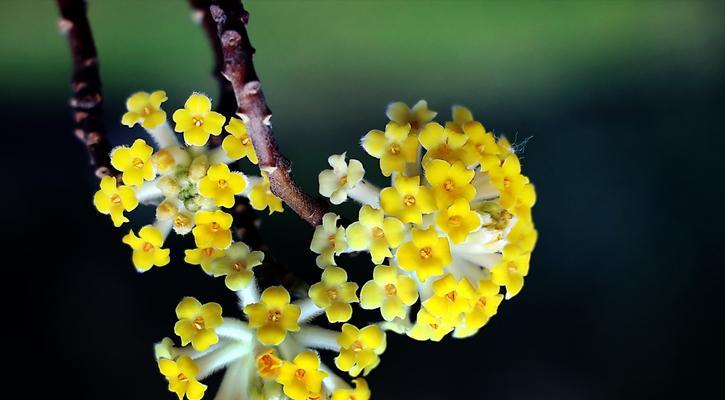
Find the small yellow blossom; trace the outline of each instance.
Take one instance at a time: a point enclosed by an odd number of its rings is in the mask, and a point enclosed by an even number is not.
[[[218,343],[218,337],[214,329],[223,323],[222,313],[222,308],[218,303],[210,302],[202,305],[198,300],[193,297],[184,297],[176,308],[176,315],[179,320],[175,323],[174,330],[175,334],[181,338],[181,343],[185,346],[190,343],[196,351],[204,351],[212,345]]]
[[[480,164],[485,172],[498,165],[499,161],[498,155],[500,151],[495,138],[492,133],[487,132],[482,124],[476,120],[463,125],[463,130],[468,137],[468,139],[464,147],[463,159],[468,166]]]
[[[180,158],[187,158],[189,154],[185,154],[185,151],[178,147],[168,147],[160,150],[153,154],[151,158],[152,163],[157,173],[164,175],[172,173],[177,165],[176,156]]]
[[[304,351],[296,356],[292,362],[285,361],[280,368],[279,374],[275,381],[282,385],[284,394],[293,400],[308,400],[314,396],[319,397],[322,391],[322,380],[327,376],[326,372],[320,370],[320,361],[318,355],[311,351]]]
[[[184,235],[188,233],[192,230],[194,223],[194,219],[192,215],[186,212],[179,212],[174,215],[172,222],[174,231],[180,235]]]
[[[222,143],[222,147],[228,157],[233,160],[238,160],[247,157],[254,165],[258,164],[258,158],[243,121],[237,118],[231,118],[225,129],[230,135],[225,137]]]
[[[113,167],[122,172],[122,180],[125,185],[141,186],[143,182],[152,180],[155,176],[153,164],[150,160],[154,149],[141,139],[136,139],[130,148],[123,146],[115,148],[111,153],[111,163]]]
[[[138,205],[138,201],[136,197],[135,192],[131,187],[122,185],[117,187],[116,178],[109,176],[104,176],[100,183],[100,190],[95,193],[93,200],[95,206],[98,211],[106,215],[110,214],[112,220],[115,227],[119,227],[128,220],[123,214],[124,211],[133,211]]]
[[[469,312],[465,315],[465,327],[469,329],[478,329],[485,325],[491,317],[496,314],[499,306],[503,299],[503,295],[499,294],[500,286],[489,280],[482,280],[478,282],[478,287],[473,297],[473,306]]]
[[[186,249],[184,261],[189,264],[194,265],[200,265],[204,272],[208,274],[212,274],[212,261],[224,256],[225,251],[216,249],[212,247],[206,247],[204,248]]]
[[[255,210],[263,210],[268,207],[270,215],[275,212],[282,212],[283,208],[281,199],[272,193],[270,182],[268,176],[265,172],[262,172],[262,180],[253,186],[249,194],[250,203]]]
[[[197,146],[202,146],[207,143],[210,134],[216,136],[220,134],[225,121],[225,117],[219,113],[211,111],[211,101],[206,95],[195,93],[188,98],[183,108],[175,111],[172,118],[176,124],[174,130],[177,132],[183,132],[184,139],[187,144]]]
[[[470,311],[472,307],[472,303],[475,296],[476,290],[466,277],[457,282],[455,277],[449,273],[443,277],[433,282],[432,287],[434,294],[423,303],[423,307],[434,316],[439,317],[448,324],[453,325],[457,325],[461,320],[462,315]]]
[[[521,174],[521,166],[518,157],[514,154],[509,154],[501,163],[500,167],[492,168],[488,171],[490,176],[491,181],[500,193],[499,201],[503,207],[510,210],[515,206],[516,200],[524,194],[528,196],[528,201],[533,204],[532,197],[534,194],[533,187],[526,188],[527,184],[530,184],[528,178]]]
[[[431,160],[436,159],[444,160],[452,163],[463,158],[464,151],[463,147],[467,140],[467,136],[463,133],[459,133],[444,127],[437,123],[431,122],[426,125],[422,130],[419,136],[419,140],[421,144],[427,151],[422,159],[424,166]]]
[[[316,306],[324,309],[329,322],[346,322],[352,317],[352,307],[349,303],[358,302],[358,298],[356,294],[358,287],[357,283],[351,282],[347,282],[347,274],[345,270],[341,268],[333,266],[327,266],[323,272],[321,277],[321,281],[312,285],[309,289],[309,297]]]
[[[148,129],[152,129],[160,125],[166,121],[166,113],[160,108],[162,103],[168,99],[166,95],[165,91],[156,91],[149,93],[141,91],[134,94],[127,99],[126,106],[128,111],[122,117],[121,123],[129,127],[133,127],[136,123],[140,122],[143,128]]]
[[[199,382],[196,378],[199,372],[199,368],[189,356],[181,356],[175,361],[163,358],[158,361],[158,366],[161,374],[165,376],[169,383],[168,390],[176,394],[180,400],[185,396],[190,400],[201,400],[207,388],[207,386]]]
[[[339,255],[347,249],[346,237],[345,232],[345,228],[337,226],[337,221],[340,217],[333,213],[325,213],[322,224],[316,227],[310,246],[310,249],[319,255],[316,259],[317,266],[323,268],[330,265],[337,265],[333,256]]]
[[[472,112],[466,107],[458,105],[454,105],[452,108],[452,121],[446,122],[445,127],[456,132],[460,133],[464,131],[464,125],[474,121]]]
[[[357,185],[363,178],[365,171],[360,161],[354,159],[350,159],[349,163],[345,163],[346,152],[338,155],[332,155],[328,157],[328,163],[334,169],[330,170],[324,170],[318,175],[319,185],[319,193],[324,196],[329,198],[331,203],[337,205],[342,203],[347,200],[347,195],[348,191]]]
[[[389,104],[386,110],[386,116],[392,121],[402,125],[410,123],[412,132],[417,133],[419,129],[429,122],[433,120],[437,114],[437,112],[430,110],[426,101],[424,100],[419,100],[411,109],[404,102],[396,102]]]
[[[405,235],[405,226],[399,219],[392,217],[384,217],[384,212],[369,205],[364,205],[359,212],[359,221],[353,223],[346,229],[348,245],[354,251],[369,250],[373,262],[377,264],[381,263],[386,257],[392,257],[391,249],[397,248],[403,242]]]
[[[257,356],[256,361],[257,371],[259,375],[263,378],[268,379],[276,379],[279,374],[283,362],[280,358],[276,356],[274,349],[270,348],[263,351]]]
[[[436,202],[437,207],[441,209],[450,205],[457,199],[462,198],[470,202],[475,197],[476,193],[475,187],[471,183],[476,171],[467,169],[465,165],[461,162],[455,162],[451,164],[443,160],[434,159],[430,161],[425,168],[425,176],[432,188]]]
[[[436,216],[436,224],[442,231],[446,232],[453,243],[456,244],[464,242],[470,233],[478,229],[481,225],[481,219],[478,213],[471,211],[469,202],[463,198],[459,198],[448,208],[440,211]]]
[[[364,378],[357,378],[352,380],[355,385],[355,389],[344,388],[340,388],[335,390],[332,395],[331,400],[369,400],[371,396],[371,392],[367,383]]]
[[[133,249],[132,259],[134,266],[140,271],[146,271],[155,265],[160,267],[167,265],[170,261],[170,250],[161,248],[165,239],[159,230],[152,226],[148,225],[141,228],[139,232],[139,236],[137,236],[131,231],[122,238],[123,243],[128,245]]]
[[[230,229],[233,219],[231,215],[219,210],[212,211],[200,211],[195,214],[195,226],[192,231],[197,246],[202,248],[211,247],[218,249],[226,249],[231,243],[231,233]]]
[[[245,243],[239,242],[235,242],[226,250],[224,256],[216,259],[211,262],[211,271],[215,277],[225,276],[225,284],[230,290],[237,291],[242,289],[248,285],[254,276],[252,269],[261,264],[264,259],[264,254],[260,251],[250,251],[250,249]]]
[[[425,230],[414,228],[412,231],[412,241],[404,244],[397,251],[396,256],[401,268],[408,271],[414,271],[420,281],[424,281],[431,276],[441,275],[444,271],[444,267],[451,263],[451,254],[448,239],[438,236],[434,227],[431,227]]]
[[[513,297],[520,292],[524,283],[524,278],[528,273],[531,254],[525,251],[515,244],[510,244],[504,247],[502,259],[491,270],[491,277],[493,282],[499,285],[506,287],[506,298],[508,299]]]
[[[445,321],[442,317],[433,315],[426,308],[421,308],[417,314],[416,321],[412,328],[407,332],[408,336],[416,340],[422,341],[431,340],[437,342],[440,340],[453,330],[453,326],[449,322]]]
[[[520,219],[508,234],[507,239],[510,243],[514,243],[524,252],[530,252],[534,249],[538,236],[538,234],[530,218],[527,220]]]
[[[418,293],[415,281],[409,277],[398,273],[398,267],[383,265],[377,265],[373,272],[373,279],[364,284],[360,294],[360,304],[363,309],[373,309],[380,308],[383,318],[387,321],[391,321],[396,318],[404,318],[406,313],[405,307],[413,305],[418,300]]]
[[[288,331],[294,332],[299,331],[298,319],[300,314],[300,310],[299,306],[290,303],[290,294],[282,287],[276,286],[265,289],[261,296],[260,302],[245,306],[244,311],[248,316],[249,320],[249,327],[253,329],[258,329],[256,336],[261,343],[265,345],[278,345],[284,341]]]
[[[246,177],[240,173],[232,173],[226,164],[221,163],[210,166],[205,177],[199,182],[199,191],[202,196],[212,199],[215,205],[222,207],[230,208],[234,206],[235,200],[235,195],[242,193],[247,184]]]
[[[372,156],[380,159],[380,167],[384,176],[389,176],[394,172],[403,172],[406,163],[416,162],[418,144],[415,135],[410,135],[411,124],[402,125],[395,122],[390,122],[386,125],[385,132],[378,130],[372,130],[365,135],[362,140],[362,145],[366,152]]]
[[[422,215],[431,213],[436,210],[434,198],[430,189],[420,185],[420,176],[414,176],[408,177],[400,175],[393,180],[393,186],[382,189],[380,196],[381,201],[381,205],[385,213],[398,217],[402,222],[418,224],[422,223]]]
[[[347,323],[342,326],[342,331],[338,337],[338,344],[341,346],[340,353],[335,359],[335,363],[338,368],[343,371],[348,371],[351,376],[356,377],[362,372],[366,375],[380,363],[379,355],[384,352],[386,345],[386,337],[384,332],[376,325],[369,325],[361,329]]]

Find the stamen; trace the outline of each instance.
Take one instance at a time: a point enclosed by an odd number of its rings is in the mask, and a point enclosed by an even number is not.
[[[199,117],[192,117],[192,121],[193,123],[196,127],[200,127],[203,123],[203,119],[202,119]]]
[[[243,137],[245,138],[241,139],[241,144],[245,146],[249,144],[250,143],[250,139],[247,137]]]
[[[380,239],[386,236],[383,229],[379,227],[375,227],[373,228],[372,229],[372,236],[376,239]]]
[[[339,180],[341,185],[345,185],[348,181],[348,177],[345,175],[346,176],[342,176]]]
[[[448,179],[443,183],[443,187],[446,191],[450,191],[455,188],[455,184],[449,179]]]
[[[233,267],[234,271],[239,272],[245,269],[246,269],[245,265],[241,262],[238,261],[233,264]]]
[[[193,321],[193,325],[195,329],[199,330],[203,330],[205,327],[205,323],[203,317],[199,316]]]
[[[268,312],[268,320],[271,322],[278,322],[281,318],[282,316],[280,311],[278,310],[273,310]]]
[[[352,350],[355,352],[359,352],[363,350],[365,348],[359,340],[355,340],[350,346],[351,350]]]
[[[397,289],[395,285],[393,284],[386,284],[384,287],[385,293],[389,296],[395,296],[397,293]]]
[[[145,242],[142,248],[143,251],[145,252],[149,252],[153,250],[154,248],[154,246],[148,242]]]
[[[119,195],[117,194],[113,194],[115,195],[111,196],[111,199],[110,199],[113,204],[119,204],[121,203],[121,199]]]
[[[187,382],[189,379],[183,373],[179,373],[177,376],[177,380],[179,380],[181,382]]]
[[[216,232],[220,230],[220,225],[215,221],[214,221],[210,223],[210,229],[212,232]]]
[[[389,149],[389,150],[392,155],[396,155],[400,153],[401,151],[400,146],[397,144],[392,144]]]
[[[221,179],[217,181],[217,184],[220,189],[223,189],[227,187],[228,186],[228,182],[226,181],[227,180]]]
[[[305,370],[300,368],[295,371],[295,377],[300,380],[304,378],[306,373],[306,371]]]
[[[414,205],[416,202],[416,200],[414,196],[410,195],[405,195],[403,199],[404,204],[409,207]]]
[[[144,165],[144,161],[139,158],[134,158],[132,161],[132,165],[136,168],[142,168]]]
[[[454,291],[450,291],[452,292],[447,293],[445,297],[449,299],[451,302],[455,302],[457,297],[457,293]]]
[[[333,301],[337,299],[338,295],[338,291],[334,288],[329,288],[331,289],[327,289],[326,293],[327,293],[328,298]]]
[[[452,227],[459,227],[461,224],[461,217],[459,216],[452,216],[448,218],[448,224]]]
[[[207,257],[210,257],[213,253],[214,249],[212,248],[204,248],[202,251],[203,255]]]
[[[420,248],[419,253],[420,257],[424,259],[429,259],[432,255],[432,251],[431,247],[425,247],[421,249]]]
[[[334,247],[336,243],[336,234],[333,234],[328,236],[328,241],[332,247]]]

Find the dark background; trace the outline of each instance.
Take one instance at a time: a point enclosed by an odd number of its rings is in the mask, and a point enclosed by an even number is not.
[[[722,352],[723,228],[723,79],[725,32],[723,2],[619,1],[600,2],[266,1],[249,1],[251,39],[259,51],[255,61],[275,116],[275,130],[282,148],[294,164],[294,174],[309,191],[316,190],[316,174],[326,166],[326,155],[347,151],[374,171],[375,163],[356,145],[361,134],[385,124],[384,109],[388,101],[426,99],[445,119],[453,103],[467,104],[490,130],[520,140],[532,136],[523,154],[524,171],[535,182],[539,200],[533,212],[540,237],[524,292],[502,306],[497,317],[474,338],[424,344],[391,334],[383,362],[369,377],[375,398],[595,399],[717,396],[722,390]],[[5,302],[10,311],[4,327],[10,352],[3,360],[29,381],[29,399],[47,388],[61,399],[172,399],[153,360],[152,343],[173,333],[174,307],[183,295],[221,302],[233,316],[235,299],[220,280],[209,279],[181,261],[189,239],[172,236],[172,265],[140,275],[131,267],[128,248],[119,241],[129,225],[118,231],[92,208],[91,197],[96,187],[83,146],[74,139],[67,102],[70,69],[67,45],[56,29],[56,11],[51,0],[4,0],[0,6],[1,122],[6,143],[2,158],[4,237],[11,239],[4,258],[11,275],[3,279],[7,293],[21,291]],[[191,22],[185,1],[92,0],[91,18],[98,45],[106,94],[106,118],[113,144],[127,143],[144,132],[120,127],[124,98],[136,90],[167,89],[167,112],[179,107],[193,89],[215,95],[215,83],[209,76],[211,57],[201,30]],[[263,233],[277,255],[312,280],[318,272],[307,246],[312,230],[289,211],[264,220]],[[152,218],[149,209],[132,213],[138,227]],[[353,259],[354,276],[368,277],[369,268]],[[337,210],[354,217],[350,204]]]

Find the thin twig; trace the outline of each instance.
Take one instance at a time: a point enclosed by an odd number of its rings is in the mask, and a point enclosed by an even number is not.
[[[85,0],[56,0],[60,13],[59,27],[62,33],[66,35],[70,46],[73,68],[71,87],[74,93],[69,102],[73,112],[75,125],[75,134],[86,146],[89,153],[91,165],[95,167],[95,174],[99,177],[106,175],[116,175],[117,171],[111,166],[109,155],[111,147],[105,136],[105,130],[102,114],[102,106],[103,98],[98,63],[98,59],[90,26],[86,14],[87,6]]]
[[[253,65],[252,57],[255,51],[250,42],[246,28],[248,16],[240,0],[212,0],[211,13],[216,25],[224,57],[224,76],[231,82],[239,109],[238,114],[244,121],[258,157],[260,168],[268,174],[272,192],[280,198],[303,219],[314,226],[319,225],[325,212],[329,209],[329,204],[323,199],[314,197],[303,191],[291,176],[291,163],[280,151],[274,137],[271,125],[271,112],[264,97],[259,79]]]

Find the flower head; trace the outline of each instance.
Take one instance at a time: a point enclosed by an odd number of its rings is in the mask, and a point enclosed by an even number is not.
[[[282,385],[284,394],[293,400],[307,400],[313,396],[320,396],[322,389],[322,381],[327,375],[327,373],[319,370],[320,366],[320,361],[318,355],[311,351],[304,351],[296,356],[292,362],[286,361],[282,364],[276,381]]]
[[[122,185],[117,187],[116,178],[109,176],[104,176],[100,183],[100,190],[95,193],[93,200],[95,206],[98,211],[104,214],[110,214],[114,226],[118,227],[129,220],[123,214],[124,211],[131,211],[139,205],[134,190],[130,187]]]
[[[383,265],[377,265],[373,272],[373,280],[369,281],[364,284],[360,294],[360,304],[363,309],[373,309],[380,308],[383,318],[387,321],[391,321],[396,318],[404,318],[406,313],[406,307],[410,306],[416,302],[418,298],[418,293],[415,281],[409,277],[398,273],[398,267]]]
[[[477,212],[471,210],[469,202],[464,198],[459,198],[449,207],[438,212],[436,216],[436,224],[438,228],[447,233],[452,242],[456,244],[464,242],[470,233],[478,229],[481,225],[481,218]]]
[[[364,175],[365,171],[360,161],[352,159],[346,164],[345,159],[346,153],[336,155],[331,155],[328,159],[328,163],[334,169],[330,170],[323,170],[319,175],[319,191],[321,195],[329,198],[332,204],[340,204],[347,200],[347,192],[360,182]]]
[[[235,201],[234,196],[243,192],[247,184],[246,178],[240,173],[232,173],[226,164],[215,164],[210,166],[205,177],[199,182],[199,191],[202,196],[212,199],[215,205],[222,207],[230,208],[234,206]]]
[[[402,125],[410,123],[411,127],[411,132],[417,133],[419,129],[429,122],[433,120],[437,114],[437,112],[430,110],[426,101],[424,100],[419,100],[411,109],[404,102],[395,102],[389,104],[386,110],[386,116],[392,121]]]
[[[429,188],[420,185],[420,176],[414,176],[408,177],[400,175],[393,180],[393,186],[382,189],[380,196],[381,198],[381,205],[385,213],[398,217],[402,222],[418,224],[422,223],[422,215],[434,212],[436,208],[432,193]]]
[[[404,244],[398,249],[396,255],[401,268],[408,271],[415,271],[417,276],[420,281],[424,281],[431,276],[441,275],[444,271],[444,267],[451,263],[451,254],[448,240],[444,237],[437,236],[434,226],[424,230],[416,228],[412,229],[412,241]]]
[[[371,392],[367,383],[364,378],[357,378],[352,380],[355,385],[355,389],[341,388],[335,390],[332,395],[331,400],[369,400],[371,396]]]
[[[385,333],[376,325],[369,325],[361,329],[347,323],[342,326],[342,331],[338,337],[338,344],[341,346],[340,353],[335,359],[335,364],[340,370],[347,371],[353,377],[358,376],[362,371],[366,375],[380,363],[379,355],[384,352],[386,345],[386,340]]]
[[[465,165],[461,162],[455,162],[451,164],[443,160],[433,159],[425,166],[425,176],[432,188],[438,209],[449,206],[457,199],[462,198],[470,202],[476,195],[476,190],[471,183],[476,171],[467,169]]]
[[[130,148],[123,146],[115,148],[111,153],[111,163],[113,167],[122,172],[122,180],[125,185],[140,186],[143,182],[152,180],[155,176],[153,164],[150,160],[153,150],[152,146],[147,145],[145,141],[141,139],[136,139]]]
[[[225,129],[230,135],[225,137],[222,143],[222,148],[230,159],[237,160],[247,157],[252,164],[258,164],[258,158],[243,121],[237,118],[231,118]]]
[[[268,176],[265,172],[262,172],[262,181],[260,181],[253,186],[249,194],[250,203],[255,210],[263,210],[268,207],[270,215],[275,212],[282,212],[283,208],[281,199],[272,193],[270,182]]]
[[[275,379],[279,374],[283,362],[280,358],[276,356],[274,349],[270,348],[263,351],[257,356],[256,361],[257,371],[260,376],[265,379]]]
[[[336,265],[334,256],[340,254],[347,249],[345,232],[345,228],[337,226],[337,221],[340,217],[333,213],[325,213],[322,224],[316,227],[309,249],[320,255],[316,259],[316,263],[319,267],[323,268],[330,265]]]
[[[206,144],[210,135],[219,135],[225,122],[225,117],[219,113],[211,111],[211,101],[206,95],[195,93],[188,98],[183,108],[175,111],[172,118],[176,124],[174,130],[177,132],[183,132],[184,139],[187,144],[197,146],[202,146]]]
[[[309,297],[317,307],[324,308],[329,322],[346,322],[352,317],[352,308],[349,303],[358,302],[356,292],[358,288],[357,283],[351,282],[347,282],[347,274],[345,270],[341,268],[333,266],[327,266],[322,274],[321,281],[312,285],[309,290]]]
[[[152,226],[148,225],[141,228],[139,232],[139,236],[137,236],[131,231],[121,239],[122,241],[131,247],[133,251],[132,256],[132,261],[137,270],[141,272],[146,271],[153,266],[166,266],[170,261],[170,250],[161,248],[165,239],[159,230]]]
[[[399,220],[393,217],[384,217],[384,212],[369,205],[364,205],[359,212],[359,221],[353,223],[346,229],[348,245],[351,249],[356,251],[365,250],[369,250],[373,262],[377,264],[382,262],[387,257],[392,257],[391,249],[397,248],[404,240],[406,229],[405,225]]]
[[[169,382],[168,390],[176,394],[180,400],[185,396],[190,400],[201,400],[208,386],[199,382],[196,378],[199,372],[198,367],[190,357],[186,356],[181,356],[175,361],[163,358],[158,361],[158,366],[160,371]]]
[[[257,337],[260,342],[265,345],[278,345],[284,341],[288,331],[295,332],[299,330],[298,319],[300,314],[300,310],[299,306],[290,303],[290,294],[282,287],[276,286],[265,289],[261,296],[260,302],[251,304],[245,306],[244,311],[249,317],[249,328],[258,329],[257,333]]]
[[[218,249],[226,249],[231,243],[231,233],[230,229],[233,219],[231,215],[219,210],[212,211],[200,211],[195,214],[195,226],[192,231],[197,247],[212,247]]]
[[[219,340],[214,328],[222,324],[223,320],[222,315],[222,308],[218,303],[210,302],[202,305],[198,300],[192,297],[184,297],[176,308],[176,315],[178,319],[174,327],[174,331],[181,339],[182,346],[191,343],[193,348],[198,351],[204,351]]]
[[[121,124],[131,127],[140,122],[143,128],[148,129],[152,129],[160,125],[166,121],[166,114],[161,108],[161,104],[168,99],[166,95],[165,91],[155,91],[151,93],[140,91],[129,97],[126,102],[127,112],[122,116]]]
[[[225,276],[225,284],[231,290],[236,291],[240,290],[249,285],[254,276],[252,269],[261,264],[264,259],[264,254],[260,251],[250,251],[250,249],[245,243],[239,242],[234,242],[225,252],[224,256],[216,259],[211,262],[211,270],[215,277],[221,276]]]
[[[372,130],[365,135],[362,140],[362,145],[366,152],[372,156],[380,159],[380,167],[384,176],[389,176],[394,172],[403,172],[406,163],[416,162],[418,144],[415,136],[410,134],[411,124],[399,124],[395,122],[390,122],[386,125],[385,132],[377,130]]]

